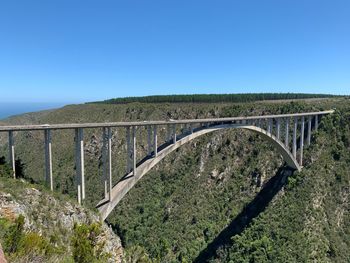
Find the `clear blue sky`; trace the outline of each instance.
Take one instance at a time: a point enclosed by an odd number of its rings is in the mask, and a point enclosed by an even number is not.
[[[350,1],[325,0],[200,0],[196,1],[186,0],[125,0],[121,1],[35,0],[1,0],[0,8],[0,101],[78,102],[105,99],[113,97],[159,94],[263,92],[296,92],[350,94]]]

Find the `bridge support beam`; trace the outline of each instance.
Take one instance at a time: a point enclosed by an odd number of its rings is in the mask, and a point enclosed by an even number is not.
[[[107,170],[107,139],[108,141],[107,128],[105,127],[103,127],[103,133],[102,137],[103,141],[102,152],[103,172],[103,177],[104,191],[104,195],[106,199],[107,197],[108,191],[108,187]]]
[[[172,136],[173,142],[175,145],[176,141],[176,126],[177,125],[173,124],[173,129]]]
[[[280,140],[280,120],[278,117],[276,120],[277,124],[276,122],[276,135],[278,140]]]
[[[51,134],[51,130],[49,129],[45,130],[44,129],[45,148],[45,172],[46,182],[48,186],[49,186],[51,191],[53,191],[53,183],[52,164],[52,149]]]
[[[131,163],[132,155],[131,142],[130,131],[130,127],[127,127],[126,130],[126,135],[127,151],[127,166],[126,173],[132,172],[131,171],[132,167]]]
[[[152,141],[151,143],[152,137],[152,128],[149,124],[147,127],[147,134],[148,150],[148,156],[151,156],[152,150]]]
[[[319,130],[318,129],[318,115],[315,115],[315,131]]]
[[[9,131],[9,161],[12,169],[13,177],[14,178],[16,178],[15,160],[15,153],[14,144],[13,131]]]
[[[169,123],[167,126],[167,130],[166,141],[169,142],[171,137],[171,131]]]
[[[308,125],[307,140],[307,146],[310,146],[311,142],[311,132],[312,122],[311,124],[312,120],[312,116],[309,116],[308,119]]]
[[[289,126],[290,120],[291,119],[287,118],[285,120],[285,146],[286,146],[288,150],[290,150],[289,145]]]
[[[77,128],[76,130],[75,128],[76,148],[76,173],[77,179],[78,201],[79,205],[85,198],[85,184],[84,163],[84,150],[83,133],[83,129],[81,128]]]
[[[272,118],[268,119],[268,125],[267,129],[268,133],[272,133],[272,119],[270,119]]]
[[[132,167],[133,175],[135,178],[137,174],[136,167],[137,163],[136,160],[136,128],[134,125],[132,128]]]
[[[158,148],[157,135],[157,125],[154,125],[153,130],[153,143],[154,157],[157,157],[158,153],[158,149],[157,146]]]
[[[292,149],[293,157],[296,158],[296,153],[297,145],[296,141],[298,140],[296,140],[297,136],[297,126],[298,122],[297,117],[294,117],[294,121],[293,136],[293,145]]]
[[[112,163],[112,132],[110,127],[108,127],[107,131],[108,141],[107,145],[108,151],[108,175],[109,197],[109,201],[113,200],[112,199]]]
[[[299,165],[302,166],[303,160],[303,155],[304,139],[304,133],[305,123],[304,116],[302,116],[301,121],[301,127],[300,144],[300,158]]]

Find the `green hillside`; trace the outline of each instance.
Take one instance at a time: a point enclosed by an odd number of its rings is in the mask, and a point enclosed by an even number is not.
[[[326,94],[319,94],[297,93],[244,93],[240,94],[200,94],[178,95],[158,95],[139,97],[126,97],[109,99],[104,101],[95,102],[93,103],[114,104],[122,104],[138,102],[143,103],[239,103],[243,103],[256,101],[273,100],[280,100],[303,99],[326,98],[336,97],[336,95]]]
[[[292,174],[289,178],[290,171],[284,168],[282,158],[260,136],[248,131],[236,130],[222,131],[204,136],[195,140],[168,156],[140,181],[127,195],[107,219],[121,238],[129,259],[137,256],[145,262],[150,258],[155,262],[310,262],[347,262],[350,258],[349,189],[350,181],[348,169],[350,162],[350,101],[346,98],[324,98],[315,100],[233,103],[144,103],[107,103],[72,105],[40,115],[18,116],[5,121],[10,124],[25,123],[61,123],[180,119],[237,116],[337,109],[335,114],[322,119],[319,131],[313,138],[312,147],[305,149],[305,167],[302,172]],[[74,131],[53,131],[53,160],[54,182],[56,191],[75,197],[74,176]],[[102,133],[100,129],[85,130],[85,145],[87,198],[85,205],[93,207],[103,195],[101,179],[102,174],[101,159]],[[16,134],[16,150],[24,170],[24,176],[36,182],[44,182],[43,132],[24,132]],[[113,182],[117,181],[125,172],[125,129],[114,129],[113,142]],[[146,130],[140,130],[138,134],[138,159],[146,154]],[[6,154],[6,136],[0,137],[1,153]],[[166,128],[160,130],[160,141],[165,138]]]

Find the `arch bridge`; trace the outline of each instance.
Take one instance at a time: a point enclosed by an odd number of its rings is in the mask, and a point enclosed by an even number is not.
[[[83,135],[84,129],[95,128],[102,128],[102,150],[103,170],[104,198],[97,203],[97,207],[104,221],[114,208],[132,187],[151,169],[167,155],[188,142],[202,135],[224,129],[246,129],[259,134],[275,148],[278,153],[282,155],[284,160],[290,168],[301,171],[303,163],[303,148],[310,145],[312,132],[317,131],[320,118],[325,115],[333,113],[333,109],[328,111],[273,115],[249,116],[221,118],[177,120],[159,121],[127,122],[93,123],[38,125],[4,126],[0,126],[0,132],[8,132],[9,160],[13,173],[13,177],[16,179],[14,132],[39,130],[43,131],[45,147],[45,178],[52,191],[53,189],[53,181],[51,141],[51,130],[75,129],[75,154],[77,199],[80,204],[85,198],[84,140]],[[125,129],[127,158],[125,166],[125,174],[118,182],[112,182],[112,128],[120,128]],[[147,129],[147,154],[142,160],[137,160],[136,153],[136,134],[141,129]],[[161,142],[158,141],[159,127],[167,127],[166,139]]]

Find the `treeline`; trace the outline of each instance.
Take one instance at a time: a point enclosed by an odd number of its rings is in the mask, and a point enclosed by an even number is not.
[[[242,102],[247,102],[267,100],[275,100],[298,99],[321,98],[333,97],[337,95],[323,94],[317,94],[295,93],[244,93],[240,94],[201,94],[179,95],[158,95],[139,97],[133,97],[115,98],[111,99],[92,103],[122,104],[137,102],[144,103],[207,103]]]

